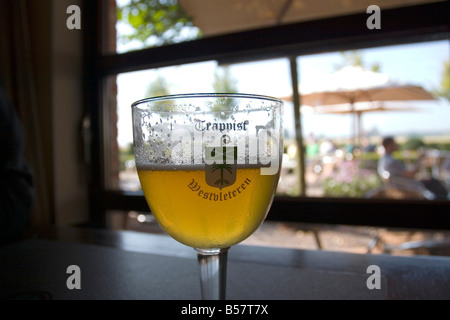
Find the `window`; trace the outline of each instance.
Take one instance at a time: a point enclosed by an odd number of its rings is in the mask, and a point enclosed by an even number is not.
[[[341,104],[306,105],[302,106],[303,131],[306,150],[306,179],[308,196],[408,198],[423,198],[447,200],[449,171],[446,163],[450,162],[450,142],[449,138],[450,126],[446,120],[450,115],[448,100],[432,94],[439,90],[449,59],[449,41],[436,41],[374,48],[352,51],[303,56],[298,58],[300,69],[300,86],[308,104],[308,91],[324,92],[349,85],[351,90]],[[403,164],[411,174],[408,178],[402,176],[401,184],[393,186],[396,177],[386,178],[380,170],[379,164],[385,152],[382,145],[383,137],[394,137],[398,146],[391,156]],[[361,102],[350,105],[352,94],[358,94],[358,90],[367,95],[376,94],[382,85],[386,91],[391,91],[390,95],[377,101]],[[420,90],[420,95],[402,95],[399,85],[404,90]],[[323,93],[320,99],[332,99],[333,92]],[[371,86],[378,87],[374,92],[369,91]],[[428,186],[427,183],[436,183],[436,186]],[[428,191],[433,191],[433,195],[427,195]],[[413,168],[417,171],[413,178]],[[358,79],[357,83],[353,83],[354,78]]]
[[[120,162],[118,186],[121,190],[130,191],[138,191],[140,187],[133,161],[131,114],[130,106],[132,102],[146,97],[177,93],[208,92],[247,92],[275,96],[283,96],[290,92],[289,61],[285,58],[246,63],[221,66],[215,61],[209,61],[119,74],[117,78],[117,112],[118,116],[117,125],[118,131],[117,138]],[[281,193],[288,193],[292,190],[283,182],[280,186]],[[291,131],[294,126],[293,121],[286,119],[285,123],[289,125]],[[117,183],[108,185],[112,189],[117,188]],[[286,91],[276,92],[277,88]],[[109,176],[115,176],[112,171]],[[111,159],[118,158],[112,155]]]
[[[273,1],[257,1],[269,14],[250,25],[243,24],[243,20],[230,20],[223,30],[212,29],[199,25],[202,16],[219,12],[217,5],[208,11],[207,2],[199,9],[194,7],[195,1],[158,1],[154,2],[183,5],[192,22],[185,25],[185,38],[174,37],[162,43],[153,40],[140,47],[133,45],[126,49],[123,43],[116,47],[111,40],[117,37],[115,23],[116,1],[106,0],[95,4],[85,0],[88,24],[86,30],[86,102],[91,122],[92,140],[92,185],[91,211],[93,221],[104,225],[107,210],[124,210],[147,211],[146,202],[137,190],[129,146],[131,129],[126,125],[130,103],[146,95],[146,91],[156,88],[174,93],[213,90],[215,76],[227,73],[231,79],[236,79],[236,90],[286,97],[286,136],[284,177],[280,183],[279,195],[274,202],[268,219],[288,221],[432,228],[449,226],[448,201],[397,200],[364,199],[368,190],[363,190],[355,196],[345,194],[348,183],[342,186],[341,194],[327,194],[325,189],[338,180],[327,180],[326,171],[344,170],[332,167],[340,156],[341,164],[372,166],[379,155],[346,150],[346,141],[337,139],[341,135],[349,140],[354,132],[334,132],[335,128],[351,128],[353,121],[344,117],[312,113],[307,106],[295,107],[302,101],[296,99],[303,83],[311,81],[321,73],[328,72],[337,64],[341,63],[341,51],[357,50],[368,63],[379,62],[389,73],[401,59],[392,55],[409,55],[405,48],[415,51],[415,44],[425,43],[433,49],[448,54],[448,24],[442,14],[447,8],[447,3],[435,2],[408,7],[403,2],[383,7],[383,27],[380,31],[367,29],[365,8],[336,6],[325,9],[319,7],[297,8],[297,1],[286,1],[284,6],[272,8]],[[401,121],[392,114],[381,119],[371,114],[362,116],[362,128],[366,133],[379,131],[378,142],[381,135],[399,133],[384,131],[391,120]],[[407,80],[416,79],[412,69],[429,68],[430,64],[417,62],[403,63],[403,71],[395,71]],[[336,139],[333,153],[318,158],[321,148],[313,143],[326,138]],[[443,130],[436,141],[425,139],[425,132],[420,132],[423,144],[446,149]],[[226,10],[238,10],[236,6],[251,3],[236,0]],[[184,80],[201,71],[205,75],[198,81]],[[436,71],[438,66],[433,65],[433,77],[427,85],[437,85]],[[383,55],[392,57],[395,65],[388,66],[386,60],[377,61]],[[253,85],[263,76],[267,87]],[[126,14],[139,16],[139,9],[130,9]],[[383,128],[374,127],[371,123],[383,123]],[[376,189],[381,181],[376,181],[370,188]],[[202,33],[192,37],[196,27]],[[435,170],[432,163],[425,170]],[[119,7],[128,2],[117,1]],[[274,89],[280,85],[287,91]],[[297,17],[290,16],[298,9]],[[101,21],[104,29],[97,29]],[[400,139],[402,145],[408,141]],[[407,156],[416,157],[412,152]],[[149,9],[141,5],[143,11]]]

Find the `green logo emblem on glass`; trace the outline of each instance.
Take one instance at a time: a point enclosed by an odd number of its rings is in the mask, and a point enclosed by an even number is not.
[[[219,147],[205,147],[205,178],[206,182],[209,186],[221,189],[233,185],[236,180],[237,158],[237,146],[223,146]]]

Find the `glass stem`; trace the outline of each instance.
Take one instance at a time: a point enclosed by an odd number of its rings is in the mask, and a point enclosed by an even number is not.
[[[196,249],[200,270],[200,277],[202,297],[205,300],[224,300],[226,291],[226,281],[227,259],[228,248],[223,249]]]

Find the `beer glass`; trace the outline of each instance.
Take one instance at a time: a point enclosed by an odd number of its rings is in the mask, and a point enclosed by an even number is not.
[[[174,239],[195,249],[200,267],[200,285],[203,299],[225,299],[227,250],[232,246],[240,242],[252,234],[264,220],[272,202],[279,178],[283,150],[282,113],[283,103],[278,99],[264,96],[243,94],[184,94],[149,98],[132,103],[132,111],[135,160],[140,181],[145,197],[152,213],[159,224]]]

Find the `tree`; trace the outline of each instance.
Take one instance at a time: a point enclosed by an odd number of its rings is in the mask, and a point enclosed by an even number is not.
[[[335,69],[335,70],[339,70],[347,66],[356,66],[376,72],[380,72],[381,71],[381,67],[379,63],[377,62],[370,65],[369,65],[364,61],[363,56],[360,51],[356,50],[352,50],[354,51],[347,51],[341,52],[342,61],[339,63],[334,65]]]
[[[219,67],[215,72],[214,77],[214,81],[212,85],[215,93],[238,93],[237,81],[232,75],[228,67]],[[217,100],[218,103],[213,106],[212,110],[216,112],[222,111],[221,118],[225,119],[233,109],[235,105],[234,98],[222,98]]]
[[[237,81],[232,75],[229,69],[229,67],[219,67],[216,71],[214,76],[214,80],[213,87],[215,93],[236,93],[238,92],[237,85]]]
[[[440,88],[434,90],[433,93],[436,97],[440,97],[445,99],[450,102],[450,61],[444,61],[442,74],[441,77],[441,84]]]
[[[200,30],[194,26],[192,20],[179,5],[177,0],[129,0],[128,3],[118,7],[117,12],[117,19],[131,27],[131,33],[122,36],[120,40],[124,42],[135,40],[141,41],[147,47],[156,46],[180,42],[197,38],[201,36]]]
[[[167,81],[163,76],[159,75],[158,75],[156,79],[151,82],[148,87],[146,93],[146,97],[152,97],[168,95],[170,94],[169,85]]]
[[[401,149],[406,150],[417,150],[420,148],[425,146],[425,144],[420,138],[416,137],[410,137],[401,147]]]

